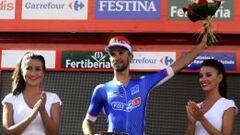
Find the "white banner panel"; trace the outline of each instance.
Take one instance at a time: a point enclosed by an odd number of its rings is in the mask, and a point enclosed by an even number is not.
[[[17,62],[22,55],[28,51],[32,51],[37,52],[43,55],[43,56],[45,60],[46,68],[50,68],[54,69],[55,68],[56,58],[56,51],[46,50],[38,50],[40,51],[36,50],[2,50],[2,62],[1,67],[4,68],[15,68],[15,66]]]
[[[170,65],[175,61],[176,61],[176,52],[133,52],[134,56],[133,60],[132,60],[130,65],[130,69],[135,70],[160,70]]]
[[[0,0],[0,19],[15,19],[15,11],[16,1],[14,0]]]
[[[42,20],[46,19],[51,20],[85,20],[87,19],[88,11],[88,0],[23,0],[22,9],[22,19],[37,19]]]

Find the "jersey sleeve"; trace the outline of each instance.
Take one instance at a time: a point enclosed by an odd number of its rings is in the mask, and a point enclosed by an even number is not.
[[[106,95],[103,90],[103,85],[101,85],[103,84],[99,85],[95,88],[91,98],[90,105],[88,109],[86,117],[87,119],[92,121],[96,121],[97,117],[99,113],[102,109],[104,105],[104,100]]]
[[[141,78],[145,83],[149,89],[151,89],[160,85],[164,83],[170,79],[170,78],[174,76],[174,73],[171,67],[170,66],[156,73],[144,76]]]

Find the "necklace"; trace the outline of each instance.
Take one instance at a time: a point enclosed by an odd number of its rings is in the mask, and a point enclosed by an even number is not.
[[[207,101],[207,99],[202,102],[204,103],[208,103],[213,104],[221,98],[221,97],[218,98],[214,100],[212,100],[208,99]]]
[[[204,113],[211,109],[211,108],[215,103],[217,101],[222,97],[218,98],[214,100],[204,100],[200,106],[200,107]]]

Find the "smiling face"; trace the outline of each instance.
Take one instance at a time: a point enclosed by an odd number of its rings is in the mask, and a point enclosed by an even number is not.
[[[222,76],[223,78],[222,74],[219,74],[217,70],[215,68],[208,66],[203,66],[202,68],[201,66],[200,72],[200,76],[199,80],[200,86],[201,86],[203,91],[208,92],[213,90],[217,90],[217,92],[219,88],[219,84],[222,80]]]
[[[43,64],[39,59],[27,59],[24,61],[23,62],[21,67],[22,75],[26,84],[26,86],[39,87],[44,77],[44,73]]]
[[[126,71],[124,70],[128,69],[130,61],[131,61],[133,57],[129,52],[128,50],[122,47],[116,46],[115,47],[111,47],[109,51],[110,59],[112,68],[116,71],[119,72]]]

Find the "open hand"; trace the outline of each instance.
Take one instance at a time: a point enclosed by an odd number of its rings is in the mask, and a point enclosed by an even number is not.
[[[35,104],[33,108],[32,112],[30,116],[31,119],[35,119],[38,113],[38,111],[42,103],[42,101],[40,98]]]
[[[199,121],[203,119],[204,117],[204,113],[203,112],[194,101],[189,100],[187,104],[187,108],[188,112],[192,118]]]
[[[45,110],[46,98],[46,93],[44,91],[41,95],[40,99],[38,100],[41,100],[41,103],[39,107],[39,111],[41,111]]]
[[[187,115],[188,117],[188,121],[193,124],[195,124],[196,121],[190,113],[189,108],[190,107],[186,106]]]

